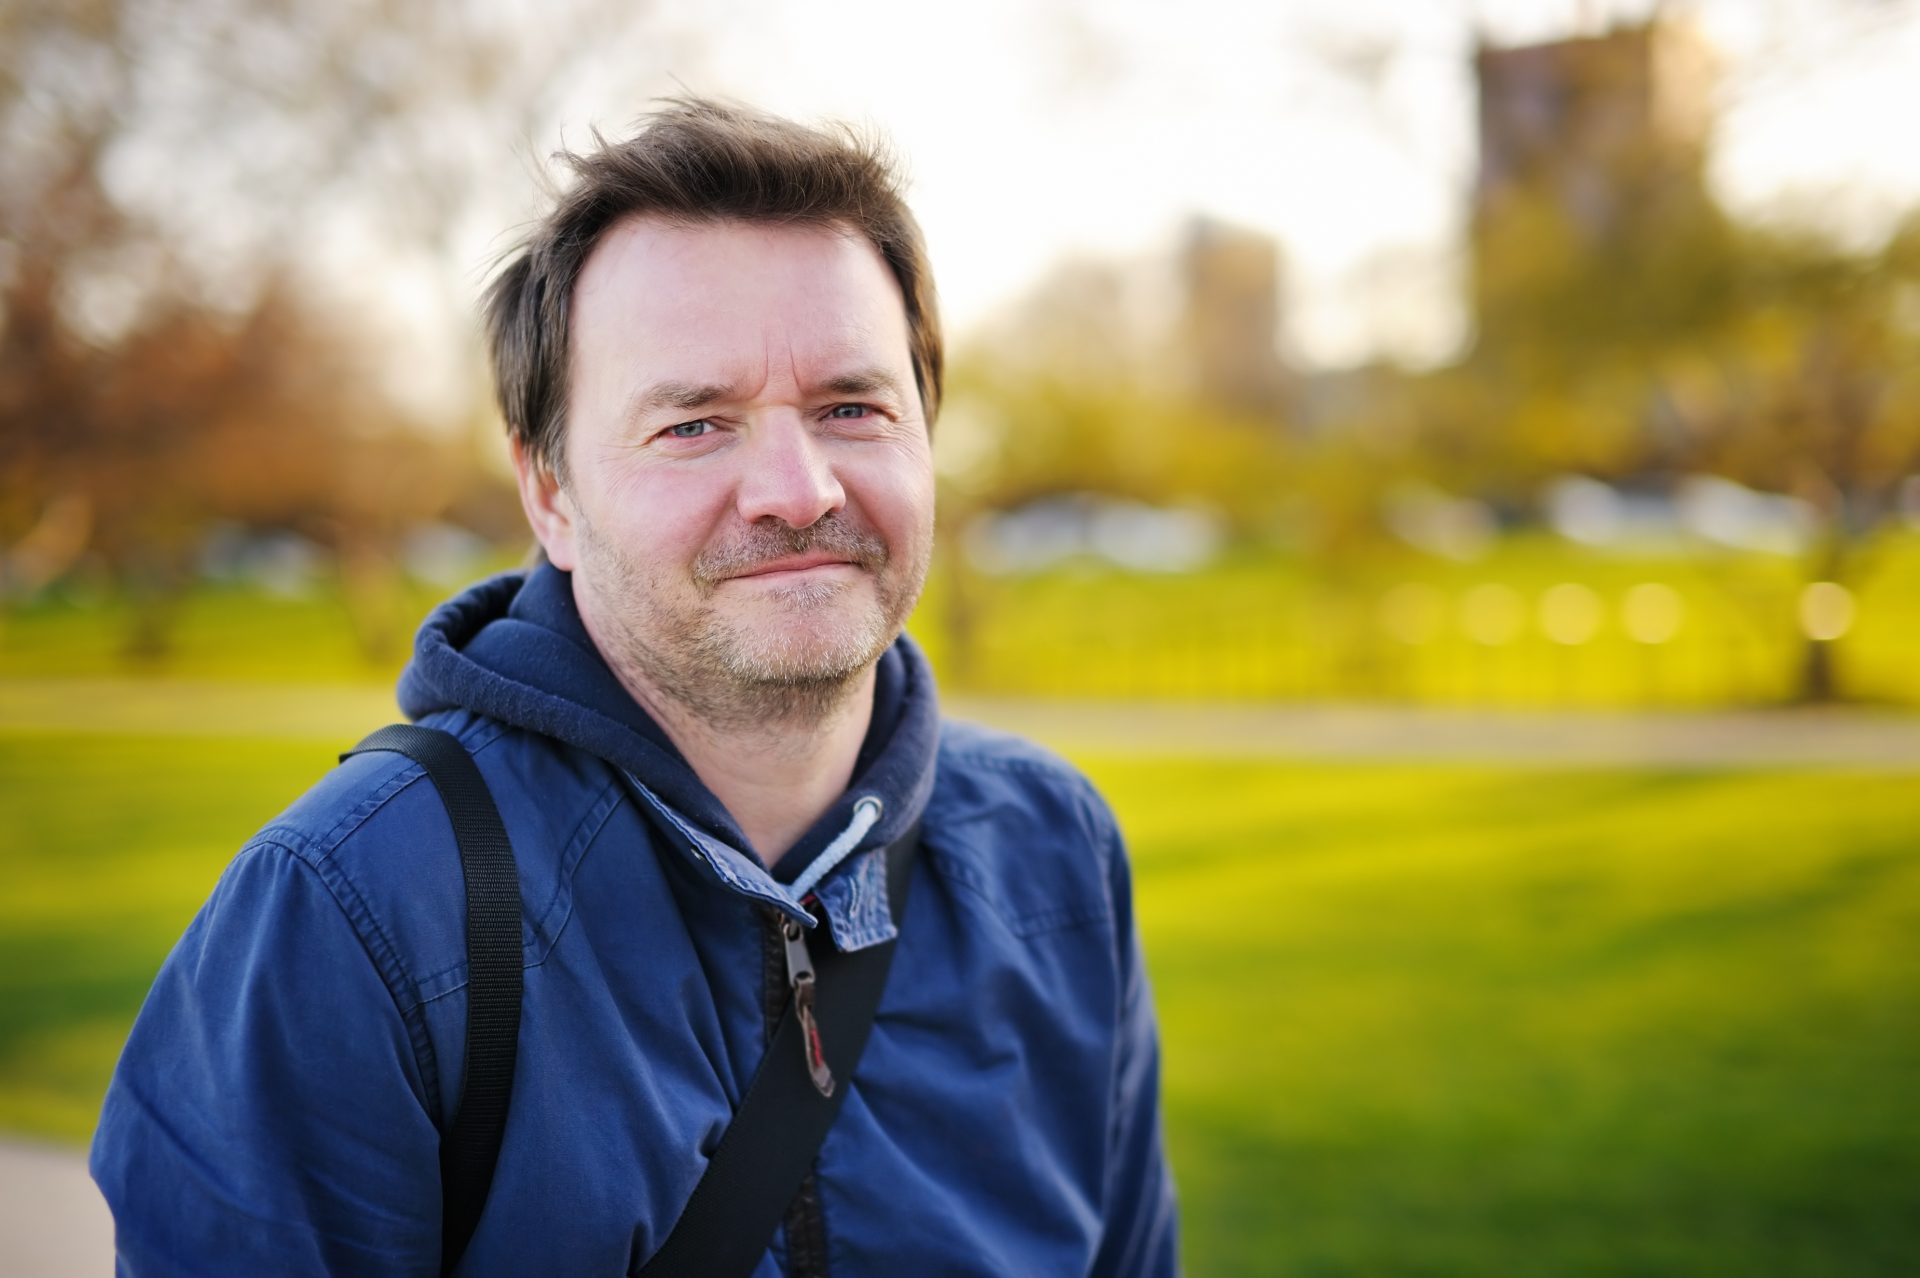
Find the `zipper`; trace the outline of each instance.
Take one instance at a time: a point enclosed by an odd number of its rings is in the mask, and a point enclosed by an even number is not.
[[[787,1278],[829,1278],[826,1231],[815,1168],[809,1168],[783,1218]],[[763,906],[761,1008],[764,1020],[764,1031],[770,1041],[792,995],[791,984],[785,973],[785,915]],[[810,909],[815,902],[805,901]]]
[[[802,924],[790,918],[782,918],[780,922],[788,980],[802,1032],[802,1046],[808,1073],[817,1091],[824,1097],[831,1097],[835,1087],[835,1080],[826,1061],[815,1009],[816,979]]]

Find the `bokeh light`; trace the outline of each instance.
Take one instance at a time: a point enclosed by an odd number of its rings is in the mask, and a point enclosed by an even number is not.
[[[1583,584],[1562,582],[1550,587],[1541,597],[1538,614],[1541,631],[1554,643],[1566,646],[1577,646],[1591,641],[1599,631],[1604,615],[1604,604],[1596,592]]]
[[[1809,639],[1819,642],[1832,642],[1844,637],[1852,627],[1857,612],[1853,594],[1837,582],[1821,581],[1808,584],[1799,595],[1798,610],[1800,624]]]
[[[1660,645],[1671,642],[1680,633],[1685,613],[1684,601],[1678,592],[1665,583],[1648,582],[1636,584],[1627,590],[1621,601],[1621,624],[1627,635],[1637,644]]]
[[[1400,643],[1416,646],[1434,642],[1442,632],[1446,617],[1446,600],[1442,592],[1431,584],[1405,581],[1392,587],[1380,600],[1378,619],[1384,630]]]
[[[1518,592],[1511,587],[1498,583],[1482,583],[1471,588],[1460,598],[1458,618],[1461,631],[1475,643],[1487,646],[1503,646],[1513,643],[1520,637],[1526,621],[1525,604]]]

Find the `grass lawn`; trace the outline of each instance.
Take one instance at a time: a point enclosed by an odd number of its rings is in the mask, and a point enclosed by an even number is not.
[[[1195,1274],[1910,1274],[1920,1271],[1920,800],[1912,778],[1855,774],[1502,770],[1094,762],[1135,843],[1138,903],[1164,1022],[1169,1137],[1185,1203],[1190,1267]]]
[[[1202,1274],[1904,1274],[1920,1271],[1920,802],[1913,778],[1831,772],[1573,771],[1084,760],[1118,807],[1134,845],[1139,910],[1164,1023],[1169,1138],[1183,1197],[1187,1267]],[[8,734],[0,745],[0,1129],[84,1141],[120,1041],[156,966],[240,841],[326,766],[338,743]]]

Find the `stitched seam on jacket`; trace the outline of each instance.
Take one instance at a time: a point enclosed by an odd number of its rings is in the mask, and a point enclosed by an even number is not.
[[[1052,782],[1068,784],[1077,789],[1090,788],[1090,783],[1079,773],[1064,762],[979,752],[961,748],[943,748],[943,762],[965,765],[969,769],[980,769],[1007,772],[1015,772],[1042,777]]]
[[[389,994],[406,1028],[420,1074],[429,1114],[437,1115],[440,1111],[441,1090],[438,1064],[417,997],[409,1001],[408,979],[394,947],[354,887],[331,861],[317,863],[299,850],[273,839],[255,838],[241,854],[269,848],[283,853],[313,874],[347,922]]]
[[[523,971],[538,968],[549,959],[572,912],[571,878],[579,863],[597,840],[623,801],[618,780],[609,783],[594,799],[571,837],[560,859],[555,890],[538,921],[532,925],[533,939],[523,950]],[[468,982],[464,957],[448,967],[422,977],[416,983],[422,1003],[431,1003],[465,988]]]
[[[1013,913],[990,889],[987,878],[969,863],[953,854],[930,848],[924,849],[945,878],[985,903],[993,917],[1012,934],[1026,939],[1049,932],[1107,923],[1112,911],[1098,904],[1071,905],[1019,914]]]
[[[571,910],[571,875],[619,803],[619,779],[615,777],[595,796],[562,855],[554,893],[523,944],[523,970],[539,966],[547,959]],[[432,786],[423,767],[402,755],[407,764],[333,826],[324,838],[315,843],[296,830],[277,827],[261,832],[290,834],[299,847],[298,854],[318,869],[323,862],[349,884],[383,938],[389,934],[366,894],[334,854],[395,796],[423,778]],[[466,988],[465,956],[444,969],[416,976],[400,961],[398,945],[388,941],[396,962],[411,991],[412,1006],[424,1005]],[[476,757],[506,737],[507,727],[486,718],[476,718],[466,731],[455,735]],[[445,811],[444,797],[435,790],[434,801]]]
[[[598,840],[612,816],[626,801],[623,786],[617,776],[609,779],[588,805],[586,814],[570,837],[558,863],[554,891],[534,927],[537,936],[546,936],[546,948],[532,966],[537,966],[550,956],[571,916],[573,903],[573,879],[579,865]]]
[[[410,758],[396,753],[396,759],[402,760],[404,765],[372,795],[350,810],[323,836],[313,845],[318,857],[328,857],[395,794],[425,773],[424,768]],[[506,731],[505,725],[477,717],[464,733],[454,735],[475,755],[495,743]]]
[[[945,749],[943,761],[960,768],[1015,775],[1065,789],[1087,843],[1099,857],[1101,890],[1097,900],[1016,913],[993,893],[988,878],[967,861],[952,853],[928,849],[948,877],[985,901],[1015,936],[1030,937],[1053,931],[1109,922],[1114,916],[1110,892],[1111,867],[1120,841],[1118,830],[1097,791],[1085,777],[1064,763],[964,749]],[[991,822],[991,813],[980,812],[941,821],[946,829]]]

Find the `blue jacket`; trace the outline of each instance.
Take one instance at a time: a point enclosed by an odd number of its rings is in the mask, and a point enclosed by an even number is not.
[[[550,567],[484,582],[435,612],[423,629],[400,695],[408,715],[458,734],[476,759],[512,836],[524,903],[524,1003],[515,1086],[491,1196],[458,1272],[468,1275],[617,1275],[646,1260],[665,1238],[750,1081],[786,995],[776,921],[789,916],[813,929],[809,943],[855,949],[893,938],[881,848],[923,816],[922,844],[889,982],[848,1096],[810,1180],[756,1274],[1157,1275],[1175,1271],[1175,1209],[1159,1131],[1156,1031],[1133,925],[1127,862],[1109,809],[1073,769],[1022,741],[939,719],[928,667],[904,637],[881,659],[872,728],[843,800],[769,873],[728,815],[601,661],[572,607],[569,578]],[[160,971],[113,1077],[92,1150],[92,1171],[113,1210],[123,1274],[436,1274],[440,1248],[439,1134],[460,1094],[465,1019],[464,883],[444,806],[419,767],[397,754],[366,754],[342,764],[246,844]]]

